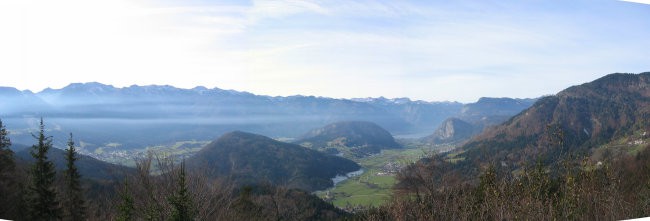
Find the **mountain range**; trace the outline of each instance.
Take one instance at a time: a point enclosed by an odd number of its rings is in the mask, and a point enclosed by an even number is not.
[[[127,149],[141,148],[187,140],[213,140],[224,133],[235,130],[243,130],[274,137],[298,137],[308,131],[339,121],[366,121],[375,123],[393,134],[430,134],[448,117],[467,116],[478,121],[488,119],[496,113],[500,116],[517,113],[522,107],[503,105],[488,105],[492,99],[484,98],[473,104],[463,104],[456,102],[436,102],[414,101],[407,98],[389,99],[385,98],[341,99],[307,96],[272,97],[215,88],[196,87],[191,89],[182,89],[169,86],[133,86],[121,88],[93,82],[89,83],[74,83],[60,89],[46,89],[40,92],[22,91],[9,87],[0,87],[0,116],[12,132],[13,142],[29,145],[33,142],[31,135],[40,117],[44,118],[49,131],[55,138],[64,137],[71,132],[81,139],[82,150],[89,154],[99,148]],[[55,146],[65,146],[60,139],[55,139]],[[519,99],[500,98],[499,100],[509,100],[516,103]],[[481,117],[483,112],[489,114],[485,119]]]

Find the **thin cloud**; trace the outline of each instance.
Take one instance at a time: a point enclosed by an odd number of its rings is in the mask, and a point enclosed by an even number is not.
[[[275,0],[271,1],[265,0],[257,0],[253,2],[253,6],[250,10],[249,13],[252,18],[256,20],[258,19],[271,18],[279,18],[295,14],[304,13],[311,13],[326,14],[329,12],[316,2],[311,1],[299,0]]]
[[[622,0],[620,1],[630,2],[637,3],[646,4],[650,4],[650,0]]]

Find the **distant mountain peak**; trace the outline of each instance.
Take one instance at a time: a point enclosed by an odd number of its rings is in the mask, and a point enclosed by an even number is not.
[[[17,90],[16,88],[10,87],[6,87],[0,86],[0,95],[18,95],[22,94],[21,91]]]
[[[432,102],[420,100],[413,100],[407,97],[393,98],[387,98],[382,96],[374,98],[373,97],[359,98],[351,98],[350,100],[358,102],[368,103],[387,104],[385,105],[395,104],[399,105],[404,104],[425,104],[446,103],[456,103],[454,102]]]
[[[197,86],[193,88],[190,90],[196,91],[200,91],[198,92],[209,90],[209,89],[203,86]]]
[[[48,88],[36,94],[58,94],[81,95],[85,96],[88,95],[93,95],[108,94],[116,92],[118,89],[111,85],[108,85],[96,82],[88,82],[86,83],[72,83],[60,89],[54,89]]]
[[[62,89],[94,89],[98,88],[105,89],[116,89],[114,86],[100,83],[98,82],[88,82],[84,83],[72,83]]]

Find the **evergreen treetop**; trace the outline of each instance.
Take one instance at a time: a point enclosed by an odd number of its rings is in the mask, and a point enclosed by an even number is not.
[[[57,194],[54,187],[54,183],[56,174],[55,168],[53,162],[49,161],[47,155],[49,150],[52,146],[52,138],[45,136],[45,130],[43,121],[41,117],[38,135],[33,136],[38,140],[38,144],[32,146],[31,154],[36,161],[31,170],[31,184],[29,187],[29,213],[31,220],[59,220],[61,217],[61,212],[57,198]]]
[[[68,147],[66,151],[66,162],[65,179],[66,195],[64,205],[65,206],[66,218],[68,220],[74,221],[85,220],[85,202],[82,188],[80,182],[81,176],[79,172],[75,163],[77,160],[76,152],[72,135],[71,133],[67,145]]]

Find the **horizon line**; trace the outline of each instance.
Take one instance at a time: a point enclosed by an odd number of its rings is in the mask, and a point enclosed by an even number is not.
[[[542,95],[535,97],[527,97],[523,98],[519,97],[498,97],[482,96],[473,102],[463,102],[456,100],[432,101],[419,99],[415,99],[408,97],[389,97],[381,95],[376,97],[332,97],[317,95],[293,94],[295,95],[277,95],[275,96],[271,95],[257,94],[247,91],[232,89],[225,89],[218,87],[214,87],[210,88],[202,85],[198,85],[190,88],[186,87],[180,87],[168,84],[146,84],[142,85],[136,84],[132,84],[128,86],[116,86],[112,84],[109,84],[96,81],[91,81],[87,82],[74,82],[70,83],[65,86],[58,88],[47,87],[37,92],[27,89],[20,89],[12,86],[0,85],[0,88],[4,87],[7,88],[12,88],[21,92],[29,92],[33,94],[37,94],[42,93],[48,90],[62,90],[73,85],[79,85],[98,84],[102,86],[107,86],[119,90],[134,87],[169,87],[182,90],[194,90],[198,88],[203,88],[206,90],[218,90],[249,94],[256,96],[260,96],[278,98],[301,97],[309,97],[331,99],[355,101],[356,102],[365,102],[359,100],[366,99],[384,99],[393,101],[401,99],[407,99],[411,102],[440,103],[459,103],[464,104],[475,103],[484,98],[493,98],[500,99],[498,98],[515,99],[537,99],[548,95]]]

